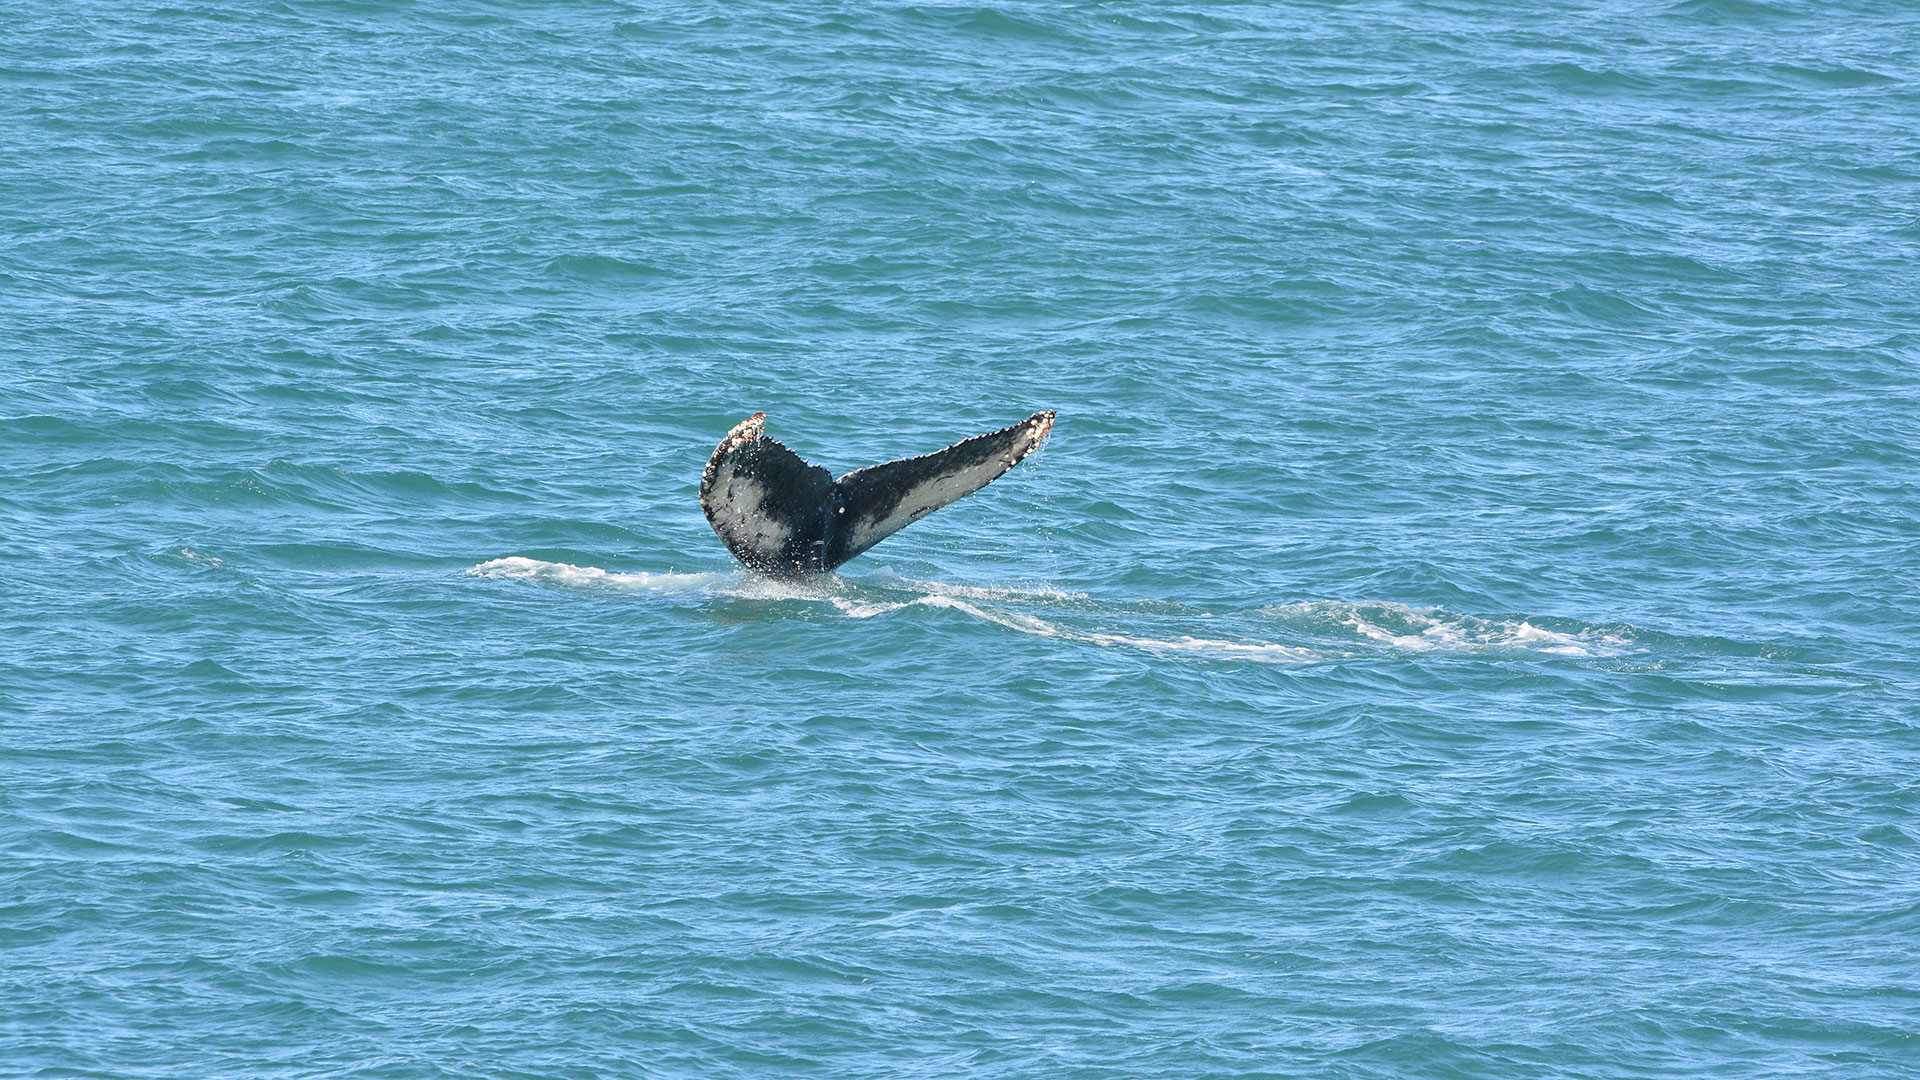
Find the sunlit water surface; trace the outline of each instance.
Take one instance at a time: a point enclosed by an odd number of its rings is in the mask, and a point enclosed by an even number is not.
[[[1852,1078],[1920,1075],[1920,308],[1920,14],[1909,4],[1680,3],[991,5],[187,3],[0,4],[0,1006],[0,1075],[41,1077]],[[733,422],[766,409],[770,432],[836,472],[927,449],[1058,408],[1052,443],[1000,481],[816,582],[769,582],[738,570],[698,513],[699,467]]]

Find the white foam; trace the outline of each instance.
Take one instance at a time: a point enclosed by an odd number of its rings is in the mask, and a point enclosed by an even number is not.
[[[529,581],[570,587],[630,591],[683,591],[705,587],[720,579],[716,574],[687,574],[619,573],[597,568],[518,557],[507,557],[481,563],[468,570],[468,574],[481,577]]]
[[[1066,604],[1082,610],[1092,602],[1086,595],[1049,587],[969,586],[888,577],[878,587],[831,577],[790,579],[754,575],[625,573],[521,557],[510,557],[483,562],[467,571],[470,575],[588,589],[661,592],[704,592],[738,599],[822,604],[851,619],[868,619],[916,607],[952,610],[1013,631],[1050,639],[1141,650],[1162,656],[1288,664],[1313,663],[1354,655],[1331,639],[1321,648],[1187,635],[1156,637],[1123,633],[1100,628],[1082,629],[1009,606]],[[1262,613],[1307,630],[1311,636],[1324,639],[1333,625],[1369,644],[1400,652],[1438,653],[1513,650],[1582,658],[1618,654],[1631,648],[1630,640],[1594,629],[1567,633],[1537,626],[1526,619],[1490,619],[1398,604],[1317,601],[1261,608]]]
[[[781,579],[747,576],[726,590],[727,595],[750,599],[824,603],[850,619],[868,619],[916,607],[953,610],[991,624],[1038,637],[1112,647],[1126,647],[1160,654],[1279,663],[1307,663],[1326,659],[1333,654],[1267,642],[1244,642],[1187,636],[1162,639],[1098,630],[1082,630],[1034,615],[999,607],[993,602],[1082,600],[1086,597],[1053,589],[963,586],[895,579],[901,590],[920,593],[897,599],[863,598],[858,587],[837,579]]]
[[[1287,618],[1326,619],[1344,626],[1365,639],[1393,649],[1415,652],[1470,652],[1512,649],[1575,657],[1615,655],[1632,645],[1628,639],[1596,630],[1569,633],[1539,627],[1524,619],[1489,619],[1391,603],[1347,604],[1327,600],[1267,608],[1268,613]]]
[[[986,586],[974,586],[925,581],[901,577],[888,570],[867,580],[890,586],[922,591],[932,594],[992,602],[997,601],[1030,602],[1088,601],[1088,594],[1064,590],[1051,586],[1022,586],[1005,584]]]
[[[997,625],[1034,636],[1113,647],[1134,648],[1162,655],[1182,655],[1216,659],[1238,659],[1274,663],[1308,663],[1327,659],[1336,654],[1267,642],[1244,642],[1184,635],[1171,638],[1154,638],[1100,630],[1082,630],[1034,615],[997,606],[1012,603],[1088,602],[1089,596],[1048,586],[970,586],[902,578],[888,574],[887,584],[923,593],[911,599],[881,602],[857,600],[838,596],[824,597],[843,613],[855,618],[868,618],[915,606],[954,610]]]
[[[1031,615],[985,608],[953,596],[929,595],[910,602],[917,605],[956,610],[988,622],[1035,636],[1104,646],[1133,648],[1162,655],[1185,655],[1213,659],[1232,659],[1274,663],[1310,663],[1330,658],[1330,653],[1267,642],[1241,642],[1184,635],[1169,639],[1154,638],[1097,630],[1081,630]]]
[[[216,557],[203,554],[184,546],[176,549],[178,555],[187,561],[211,567],[220,568],[227,566],[224,561]]]
[[[721,591],[726,596],[737,599],[777,602],[785,601],[828,604],[844,610],[849,605],[858,606],[859,602],[849,597],[850,587],[843,581],[829,576],[781,578],[745,573],[733,577]]]

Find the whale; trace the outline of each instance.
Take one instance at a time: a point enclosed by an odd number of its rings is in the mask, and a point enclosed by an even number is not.
[[[971,437],[934,452],[857,469],[837,478],[764,433],[766,413],[758,412],[731,428],[703,469],[698,497],[705,517],[726,548],[749,570],[780,577],[826,574],[910,524],[994,481],[1038,448],[1052,430],[1056,413],[1048,409],[1000,430]]]

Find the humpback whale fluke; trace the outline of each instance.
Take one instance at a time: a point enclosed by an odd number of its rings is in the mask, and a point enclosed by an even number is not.
[[[733,427],[704,468],[700,489],[700,504],[713,529],[737,559],[753,570],[782,575],[828,572],[929,513],[989,484],[1038,447],[1050,432],[1056,414],[1049,409],[1004,429],[969,438],[938,451],[856,470],[834,479],[826,468],[811,464],[763,432],[765,413],[757,413]]]

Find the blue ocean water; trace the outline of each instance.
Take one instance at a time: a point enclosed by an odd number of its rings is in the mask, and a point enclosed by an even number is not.
[[[1915,1077],[1920,1065],[1920,8],[1724,0],[1564,3],[506,4],[502,2],[0,3],[0,1075],[42,1077]],[[998,482],[813,584],[741,573],[699,514],[699,468],[732,423],[765,409],[771,433],[835,472],[942,446],[1048,407],[1061,412],[1050,446]]]

